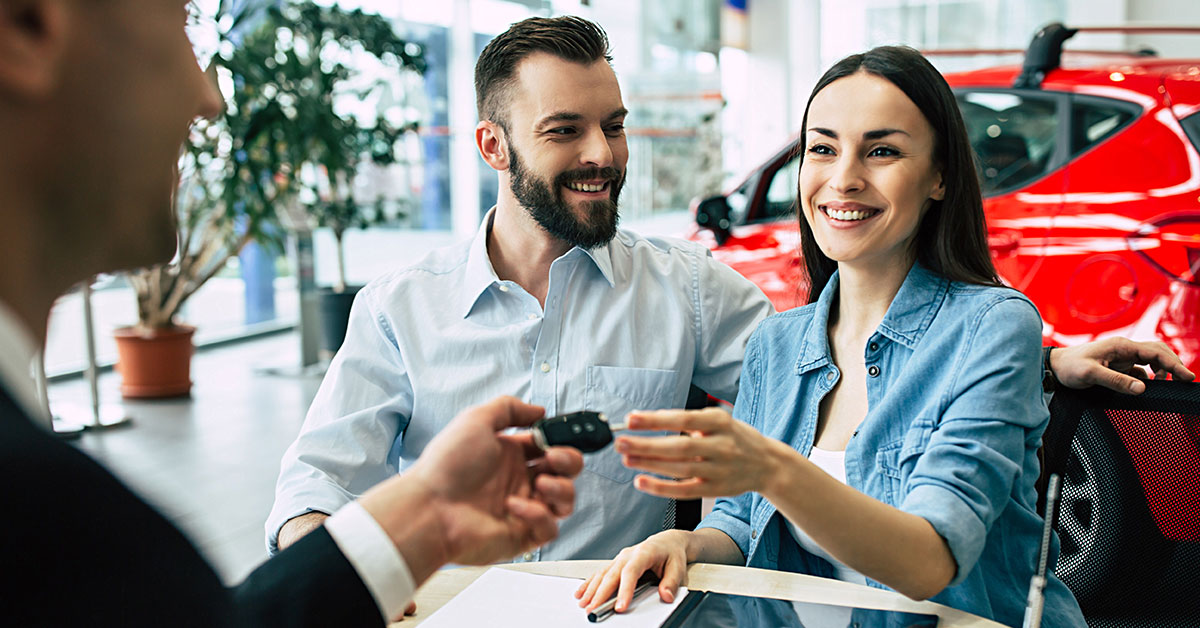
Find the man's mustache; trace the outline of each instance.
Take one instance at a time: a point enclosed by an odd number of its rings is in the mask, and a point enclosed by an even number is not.
[[[562,185],[579,181],[594,181],[598,180],[617,181],[621,180],[623,173],[622,171],[612,167],[604,167],[602,168],[588,168],[573,170],[561,173],[556,179],[557,184]]]

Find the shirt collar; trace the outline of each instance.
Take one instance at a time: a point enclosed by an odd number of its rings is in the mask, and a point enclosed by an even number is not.
[[[507,283],[499,279],[490,260],[487,248],[487,242],[493,223],[496,209],[493,205],[486,215],[469,248],[463,285],[461,316],[466,319],[479,299],[489,288]],[[614,286],[611,252],[612,241],[603,246],[588,250],[575,247],[568,251],[561,259],[582,253],[592,261],[610,286]]]
[[[478,300],[489,287],[501,283],[489,258],[487,248],[487,240],[490,233],[496,209],[494,205],[486,214],[469,248],[463,285],[461,317],[465,318],[470,312]]]
[[[930,271],[915,261],[877,329],[880,334],[911,348],[916,346],[939,309],[948,292],[950,281]],[[820,367],[829,362],[831,354],[828,342],[828,323],[830,310],[840,284],[839,273],[835,271],[822,291],[804,336],[796,366],[798,374]]]
[[[612,255],[611,253],[612,241],[602,246],[591,249],[572,249],[581,251],[591,259],[607,282],[610,287],[614,287],[615,283],[613,275]]]
[[[32,417],[44,417],[45,413],[32,376],[32,368],[38,356],[36,343],[33,335],[24,325],[12,310],[0,301],[0,386]]]
[[[915,262],[879,326],[879,333],[910,348],[915,347],[928,329],[933,319],[949,291],[950,280],[927,269],[919,262]]]

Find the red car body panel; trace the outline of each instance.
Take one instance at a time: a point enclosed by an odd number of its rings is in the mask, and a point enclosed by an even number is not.
[[[1200,372],[1200,153],[1180,122],[1200,112],[1200,61],[1169,61],[1131,57],[1127,61],[1049,71],[1042,84],[1041,93],[1098,97],[1135,105],[1141,110],[1126,126],[1020,187],[985,198],[990,247],[998,273],[1009,284],[1025,293],[1037,306],[1044,320],[1044,342],[1065,347],[1112,336],[1163,341],[1195,372]],[[1200,417],[1180,416],[1176,430],[1157,431],[1116,415],[1112,422],[1128,451],[1141,480],[1152,515],[1164,536],[1175,540],[1200,541]],[[757,184],[748,201],[747,224],[735,225],[719,247],[712,231],[697,228],[689,237],[710,247],[715,257],[733,267],[761,288],[780,311],[806,303],[795,216],[773,221],[756,221],[755,206],[765,204],[768,169],[779,167],[797,147],[796,140],[726,194]],[[948,83],[957,91],[1010,91],[1021,69],[1015,66],[946,75]],[[1162,469],[1162,452],[1172,452],[1169,471]]]

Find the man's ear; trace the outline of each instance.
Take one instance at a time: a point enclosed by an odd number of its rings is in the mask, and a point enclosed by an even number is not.
[[[480,122],[476,127],[475,138],[480,155],[489,166],[498,171],[506,171],[509,167],[507,137],[500,126],[494,122],[485,120]]]
[[[61,65],[68,42],[69,9],[62,0],[0,0],[0,92],[22,98],[36,98],[52,90],[61,72]]]

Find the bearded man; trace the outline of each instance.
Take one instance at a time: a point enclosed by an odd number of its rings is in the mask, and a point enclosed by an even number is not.
[[[459,408],[505,393],[545,407],[548,415],[589,408],[617,419],[632,410],[685,407],[691,383],[721,398],[734,400],[747,336],[773,310],[761,291],[736,272],[712,259],[705,248],[681,240],[645,238],[617,228],[619,195],[625,180],[628,151],[624,128],[626,114],[603,30],[576,16],[522,20],[488,44],[476,63],[475,78],[480,121],[474,135],[482,158],[499,173],[498,199],[472,241],[434,251],[418,263],[370,282],[356,297],[345,342],[333,361],[295,442],[284,455],[274,508],[266,524],[269,548],[275,552],[321,524],[325,516],[387,478],[404,472]],[[672,524],[673,502],[635,491],[632,472],[610,448],[585,456],[585,470],[576,481],[576,513],[562,522],[558,539],[524,554],[519,560],[603,559]]]

